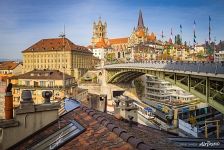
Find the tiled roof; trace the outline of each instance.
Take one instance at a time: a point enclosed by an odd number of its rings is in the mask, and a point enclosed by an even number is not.
[[[63,38],[53,38],[51,39],[43,39],[36,43],[30,47],[23,51],[23,53],[30,52],[48,51],[62,51],[63,49],[63,42],[65,45],[65,49],[63,50],[68,51],[75,51],[89,53],[93,53],[86,48],[87,47],[77,45],[72,42],[68,39],[66,37],[63,41]]]
[[[119,38],[113,39],[109,39],[109,44],[113,45],[114,44],[123,44],[128,43],[128,38],[127,37],[125,38]]]
[[[108,47],[105,42],[103,38],[101,38],[100,41],[95,44],[95,48],[104,48]]]
[[[96,111],[83,106],[77,108],[60,117],[58,121],[51,124],[27,138],[15,145],[11,149],[17,150],[18,149],[26,149],[38,143],[44,139],[48,137],[55,132],[59,130],[59,124],[61,129],[68,124],[69,120],[73,120],[73,119],[85,128],[85,131],[78,136],[69,141],[63,145],[60,149],[63,150],[68,150],[72,149],[83,150],[89,149],[93,150],[98,149],[116,149],[123,150],[140,149],[144,150],[153,149],[179,149],[179,147],[175,145],[167,139],[166,134],[158,130],[156,130],[140,125],[134,125],[130,127],[124,122],[116,119],[112,116],[108,114]]]
[[[156,39],[156,35],[155,37],[154,33],[151,33],[151,35],[148,35],[147,39],[150,41],[155,41]]]
[[[12,70],[16,68],[19,64],[19,63],[12,61],[4,61],[6,62],[2,62],[0,65],[0,70]]]
[[[143,37],[145,37],[145,33],[143,29],[144,28],[139,28],[136,33],[136,36],[140,38]]]
[[[27,72],[27,73],[16,76],[11,77],[11,79],[46,79],[59,80],[63,80],[63,73],[57,70],[32,70],[34,71]],[[65,79],[68,79],[73,78],[73,77],[67,74],[64,74]]]

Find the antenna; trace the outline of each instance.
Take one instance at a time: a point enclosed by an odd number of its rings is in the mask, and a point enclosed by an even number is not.
[[[65,96],[65,35],[66,37],[65,32],[65,23],[64,25],[64,29],[63,33],[60,34],[59,37],[63,38],[63,45],[62,46],[63,50],[63,54],[62,57],[63,55],[62,61],[63,59],[62,69],[63,67],[63,86],[64,98]]]

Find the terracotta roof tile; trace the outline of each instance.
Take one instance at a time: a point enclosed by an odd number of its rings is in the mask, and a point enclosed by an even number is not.
[[[0,65],[0,70],[12,70],[16,68],[20,63],[19,63],[12,61],[4,61],[6,62],[2,62]]]
[[[140,37],[145,37],[145,33],[143,29],[144,28],[139,28],[137,32],[135,33],[137,37],[142,38]]]
[[[77,45],[72,42],[68,39],[66,37],[63,41],[63,38],[53,38],[51,39],[43,39],[39,41],[33,45],[22,52],[22,53],[31,52],[48,51],[62,51],[63,49],[63,43],[65,43],[65,49],[63,50],[68,51],[75,51],[89,53],[93,53],[86,48],[87,47]]]
[[[156,35],[155,37],[154,33],[151,33],[151,35],[148,35],[147,39],[150,41],[155,41],[156,39]]]
[[[63,73],[57,70],[35,70],[28,72],[24,74],[19,75],[11,77],[11,79],[47,79],[58,80],[62,80],[63,78]],[[67,74],[64,74],[65,79],[68,79],[73,78],[73,77]]]
[[[95,48],[107,48],[109,46],[104,42],[106,41],[102,38],[101,37],[100,41],[95,44]]]
[[[128,38],[127,37],[125,38],[121,38],[109,39],[109,44],[113,45],[114,44],[124,44],[128,43]]]
[[[164,149],[166,147],[172,149],[179,149],[167,141],[168,140],[161,131],[154,131],[146,127],[138,126],[128,127],[127,125],[123,126],[125,123],[122,121],[117,121],[113,116],[100,112],[90,109],[84,106],[80,106],[80,107],[62,116],[61,116],[60,120],[63,120],[61,127],[63,127],[67,125],[72,118],[85,128],[85,131],[78,136],[69,141],[63,145],[60,149],[63,150],[68,150],[72,149],[83,150],[107,149],[120,150],[128,150],[137,149],[144,150],[158,148],[159,150],[161,145]],[[58,122],[54,122],[48,126],[29,137],[20,142],[10,149],[26,149],[31,145],[37,144],[42,139],[44,139],[50,135],[58,130]],[[155,146],[159,141],[163,141],[157,147]],[[142,131],[145,131],[143,136],[139,136]],[[124,127],[126,128],[124,131]]]

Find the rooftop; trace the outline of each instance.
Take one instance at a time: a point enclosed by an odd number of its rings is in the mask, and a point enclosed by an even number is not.
[[[28,72],[24,74],[19,75],[11,77],[11,79],[44,79],[59,80],[63,80],[63,73],[57,70],[34,70],[29,72]],[[64,78],[67,79],[73,78],[73,77],[67,74],[64,74]]]
[[[128,43],[128,38],[126,37],[124,38],[119,38],[109,39],[109,44],[112,44],[110,45],[115,44],[120,44],[125,43],[123,44]]]
[[[105,42],[103,38],[101,38],[99,42],[96,43],[95,48],[107,48],[108,47]]]
[[[0,65],[0,70],[12,70],[16,68],[20,63],[18,63],[14,61],[3,61],[5,62],[1,62]]]
[[[87,47],[77,45],[70,41],[69,39],[65,38],[66,39],[60,38],[53,38],[51,39],[43,39],[39,41],[33,45],[22,52],[22,53],[31,52],[35,52],[52,51],[61,51],[63,50],[63,44],[65,48],[64,49],[66,51],[74,51],[88,53],[93,53],[86,48]]]
[[[48,137],[69,124],[71,119],[77,122],[83,127],[84,127],[84,131],[78,135],[62,145],[61,150],[72,149],[120,149],[124,150],[131,149],[180,149],[180,147],[176,146],[167,138],[172,136],[159,130],[153,129],[136,123],[131,127],[129,127],[127,122],[118,120],[112,116],[108,114],[96,111],[88,108],[84,106],[81,106],[73,110],[60,117],[58,121],[54,122],[27,138],[10,148],[13,149],[26,149],[34,146],[42,141]]]

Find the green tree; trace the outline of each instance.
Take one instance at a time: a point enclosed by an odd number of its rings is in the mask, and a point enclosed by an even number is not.
[[[133,81],[135,82],[134,83],[138,97],[141,98],[143,96],[145,87],[144,86],[141,79],[137,79]]]
[[[177,34],[175,37],[175,44],[180,45],[182,45],[182,41],[180,35],[181,34]]]

